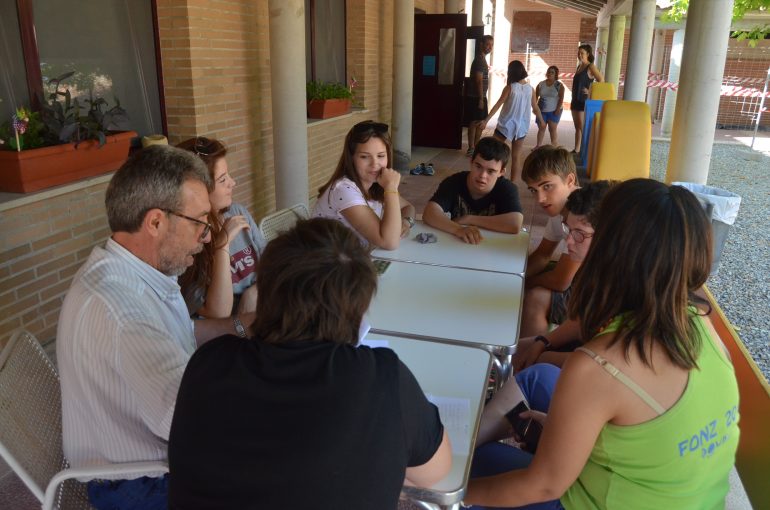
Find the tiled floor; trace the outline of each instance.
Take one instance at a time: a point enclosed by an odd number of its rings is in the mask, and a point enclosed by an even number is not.
[[[0,479],[0,507],[4,510],[35,510],[41,507],[40,503],[26,487],[20,479],[12,472]]]

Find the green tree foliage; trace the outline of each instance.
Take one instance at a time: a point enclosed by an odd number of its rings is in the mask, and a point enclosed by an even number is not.
[[[733,10],[733,22],[742,19],[744,15],[753,11],[758,11],[766,13],[770,8],[770,0],[735,0]],[[740,40],[748,40],[751,46],[756,46],[758,40],[764,39],[770,32],[770,24],[766,23],[761,23],[747,30],[740,30],[733,32],[733,36]],[[668,21],[679,22],[686,16],[689,0],[674,0],[671,6],[665,14],[664,19]]]

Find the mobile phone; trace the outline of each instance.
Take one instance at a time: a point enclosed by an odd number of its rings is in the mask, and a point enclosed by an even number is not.
[[[537,447],[542,430],[542,425],[534,419],[528,418],[521,418],[519,414],[530,409],[525,401],[522,401],[505,415],[508,420],[511,424],[515,433],[517,440],[524,443],[524,450],[534,453]]]
[[[377,275],[383,275],[391,263],[390,261],[379,259],[373,259],[372,261],[375,267]]]

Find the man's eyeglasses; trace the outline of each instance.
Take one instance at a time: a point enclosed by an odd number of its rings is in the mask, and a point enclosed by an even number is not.
[[[586,239],[593,237],[594,233],[587,233],[581,230],[575,229],[571,229],[566,223],[562,223],[563,232],[564,232],[566,236],[571,236],[576,243],[582,243]]]
[[[190,221],[205,226],[199,238],[202,242],[207,236],[212,229],[212,225],[208,223],[185,215],[171,210],[163,209],[162,210],[167,213]]]
[[[212,154],[217,148],[212,147],[212,141],[205,137],[197,137],[193,149],[196,155],[203,156],[208,156]]]
[[[378,134],[383,134],[387,133],[389,128],[388,124],[383,123],[375,122],[371,120],[367,120],[357,124],[353,127],[353,131],[357,133],[363,133],[373,131]]]

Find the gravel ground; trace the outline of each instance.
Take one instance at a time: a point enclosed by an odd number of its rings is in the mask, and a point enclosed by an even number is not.
[[[709,279],[708,286],[766,378],[770,380],[770,262],[770,206],[770,155],[764,154],[759,162],[744,159],[750,153],[748,148],[740,145],[714,144],[709,172],[708,185],[724,189],[740,195],[742,199],[736,223],[730,228],[718,273]],[[669,142],[652,142],[651,167],[651,177],[663,180],[669,152]]]

